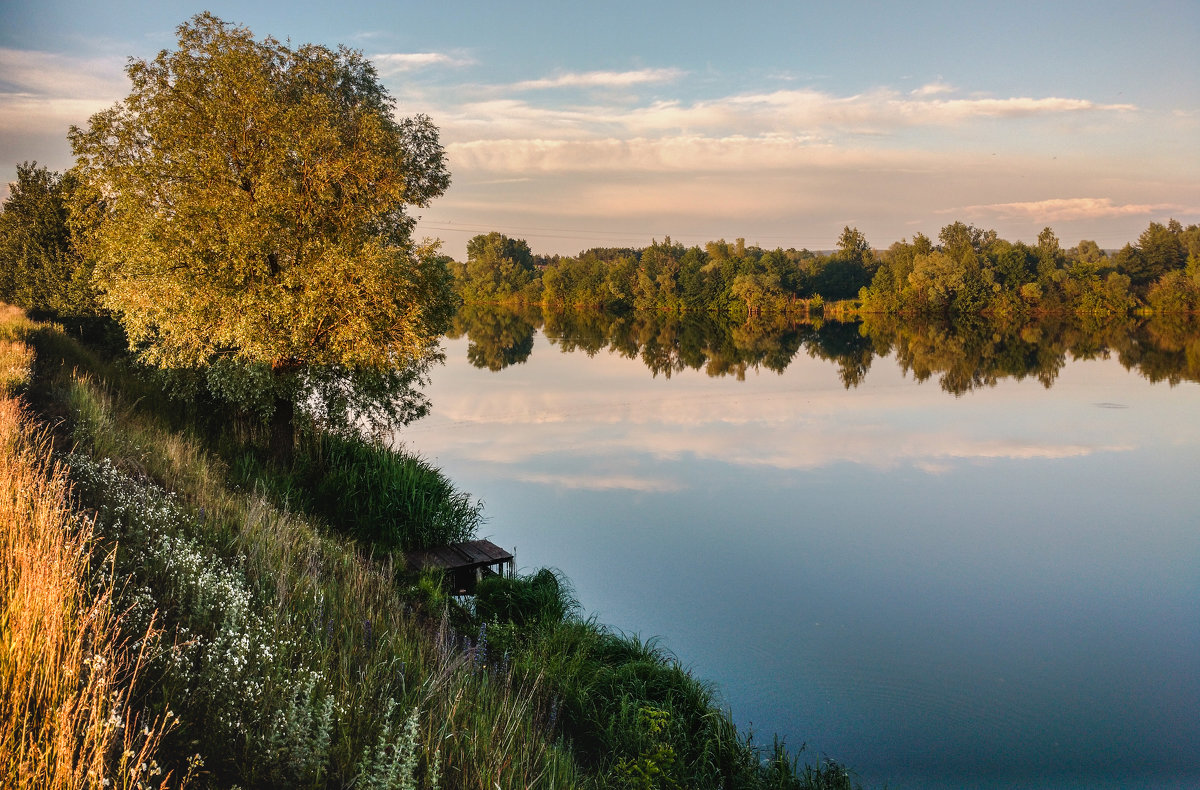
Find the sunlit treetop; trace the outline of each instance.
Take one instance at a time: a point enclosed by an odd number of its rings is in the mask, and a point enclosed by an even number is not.
[[[258,42],[247,29],[228,24],[206,13],[178,27],[179,46],[148,61],[132,59],[126,69],[132,88],[125,100],[92,117],[86,129],[72,127],[70,137],[83,183],[80,233],[84,252],[94,258],[101,302],[118,316],[146,361],[167,367],[200,367],[222,358],[286,371],[324,365],[384,371],[425,357],[448,320],[445,272],[432,247],[413,243],[410,207],[424,207],[450,183],[436,129],[426,116],[393,119],[394,104],[371,65],[358,51],[305,45],[294,48],[268,37]]]

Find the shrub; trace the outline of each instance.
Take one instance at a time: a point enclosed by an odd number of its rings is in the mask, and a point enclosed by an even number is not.
[[[531,575],[522,577],[487,576],[478,583],[475,594],[476,613],[484,621],[496,620],[522,626],[538,624],[558,624],[578,612],[578,602],[574,599],[569,583],[560,573],[544,568]]]

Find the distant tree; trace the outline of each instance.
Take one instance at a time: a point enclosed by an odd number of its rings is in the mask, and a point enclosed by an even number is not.
[[[463,295],[468,301],[489,302],[507,301],[518,297],[533,284],[537,276],[534,264],[534,257],[525,240],[512,238],[498,232],[477,235],[469,241],[467,247],[468,258],[464,272]]]
[[[1089,240],[1081,240],[1075,249],[1068,254],[1080,262],[1090,264],[1100,264],[1106,261],[1107,257],[1103,251],[1095,241]]]
[[[849,262],[856,262],[865,267],[870,266],[874,258],[871,247],[865,236],[855,227],[845,226],[837,244],[838,250],[838,256],[841,260]]]
[[[923,233],[918,233],[914,235],[912,245],[916,254],[927,255],[933,251],[933,245],[931,240]]]
[[[1184,268],[1188,254],[1181,237],[1183,230],[1177,221],[1172,221],[1173,228],[1154,222],[1139,236],[1138,245],[1142,268],[1136,277],[1130,273],[1131,278],[1139,284],[1153,281],[1170,271]]]
[[[1002,242],[997,245],[998,249],[995,258],[995,269],[997,277],[1002,286],[1012,289],[1018,289],[1026,283],[1036,279],[1037,267],[1038,260],[1035,252],[1022,242],[1012,244]]]
[[[949,225],[943,227],[939,234],[939,239],[942,243],[943,250],[955,260],[961,260],[966,253],[984,254],[990,245],[997,240],[997,233],[993,230],[985,230],[957,221]]]
[[[1128,276],[1133,284],[1139,285],[1151,282],[1154,278],[1153,273],[1145,263],[1140,250],[1130,243],[1126,243],[1116,254],[1113,259],[1113,263],[1117,271]]]
[[[60,317],[93,316],[98,310],[90,283],[91,269],[74,249],[70,227],[69,199],[75,180],[72,174],[61,175],[35,163],[26,162],[17,166],[17,180],[10,185],[10,193],[0,212],[0,299],[30,310],[47,312]]]
[[[205,13],[178,27],[178,50],[161,52],[151,61],[131,60],[126,71],[133,87],[127,98],[69,133],[82,182],[82,246],[96,262],[95,279],[102,304],[116,313],[145,362],[161,367],[204,371],[215,390],[257,398],[272,424],[272,449],[278,459],[290,456],[297,408],[319,416],[335,428],[350,430],[363,418],[379,428],[409,419],[422,408],[410,387],[437,356],[437,341],[450,319],[449,274],[433,246],[414,244],[408,207],[426,205],[450,183],[436,128],[425,116],[394,120],[393,102],[370,63],[357,51],[309,45],[293,48],[270,38],[257,42],[250,32]]]

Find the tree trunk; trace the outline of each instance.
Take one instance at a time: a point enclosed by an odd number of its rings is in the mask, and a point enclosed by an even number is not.
[[[282,467],[290,466],[293,459],[295,442],[295,422],[296,408],[294,398],[296,390],[293,380],[299,367],[291,360],[273,362],[272,367],[275,389],[274,408],[271,416],[270,425],[269,451],[273,460]]]
[[[269,448],[272,459],[281,466],[289,466],[293,458],[295,437],[295,405],[291,398],[281,395],[276,397],[270,425],[270,443]]]

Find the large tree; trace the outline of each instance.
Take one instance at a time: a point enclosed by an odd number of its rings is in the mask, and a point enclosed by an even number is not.
[[[315,410],[335,427],[369,418],[376,427],[412,418],[415,402],[401,396],[437,354],[437,340],[450,318],[449,275],[433,244],[415,244],[409,206],[424,206],[450,183],[436,129],[427,117],[393,118],[394,103],[371,65],[358,51],[309,45],[293,48],[270,38],[256,41],[251,32],[205,13],[178,27],[178,50],[161,52],[151,61],[132,59],[126,70],[133,88],[126,99],[69,132],[89,212],[81,217],[80,245],[95,261],[95,281],[102,303],[118,316],[144,361],[160,367],[206,371],[218,391],[259,400],[263,411],[273,414],[272,446],[278,457],[290,453],[296,405]]]

